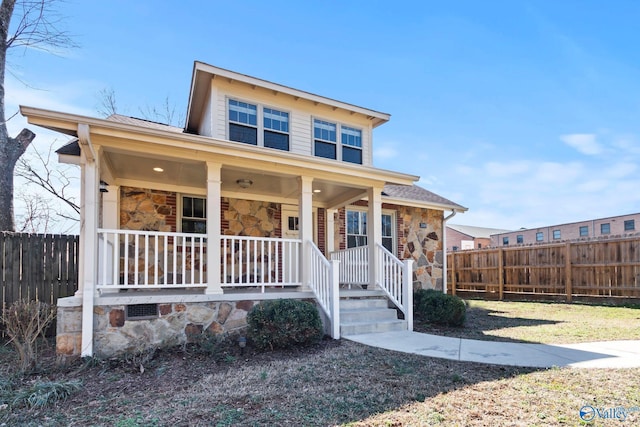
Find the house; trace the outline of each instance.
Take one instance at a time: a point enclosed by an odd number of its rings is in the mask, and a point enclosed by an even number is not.
[[[446,224],[446,233],[447,251],[478,249],[490,247],[491,243],[491,235],[498,233],[502,233],[509,232],[509,230],[462,225],[452,224]]]
[[[76,296],[59,300],[57,351],[62,356],[106,356],[151,345],[181,343],[200,332],[231,333],[246,325],[246,315],[253,305],[265,299],[296,298],[316,302],[328,334],[335,338],[345,334],[375,330],[381,321],[358,322],[347,310],[361,298],[379,298],[401,328],[412,329],[412,290],[416,288],[444,289],[444,212],[462,212],[467,209],[416,185],[417,176],[373,167],[372,132],[390,119],[390,115],[195,61],[184,129],[118,115],[102,119],[22,106],[21,111],[29,122],[76,138],[58,151],[60,161],[81,166],[80,286]]]
[[[577,222],[554,225],[507,232],[505,231],[492,234],[491,239],[491,246],[495,247],[504,246],[513,246],[527,244],[551,243],[565,241],[615,237],[637,236],[636,224],[640,224],[640,213],[594,219]]]

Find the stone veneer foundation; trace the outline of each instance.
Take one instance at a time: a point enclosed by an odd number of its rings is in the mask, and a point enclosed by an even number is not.
[[[94,355],[102,358],[111,357],[143,350],[148,348],[181,345],[189,342],[204,331],[213,335],[240,333],[247,326],[246,317],[249,311],[258,301],[242,300],[244,301],[229,301],[174,303],[158,303],[158,316],[151,319],[127,319],[125,305],[98,306],[94,307]],[[58,314],[56,348],[59,360],[63,362],[70,358],[78,357],[81,353],[81,329],[82,307],[70,304],[58,304]]]

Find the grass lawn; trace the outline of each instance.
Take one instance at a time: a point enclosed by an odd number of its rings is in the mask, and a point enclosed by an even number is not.
[[[248,347],[242,355],[235,346],[206,354],[195,348],[160,350],[151,357],[140,354],[117,360],[92,360],[65,368],[53,368],[51,355],[43,359],[43,369],[38,373],[20,377],[14,372],[15,354],[7,347],[0,347],[0,425],[45,426],[90,425],[135,426],[328,425],[371,426],[439,425],[518,426],[580,425],[579,411],[585,404],[599,409],[624,408],[626,419],[622,422],[597,418],[595,425],[639,425],[640,413],[632,409],[640,406],[639,369],[558,369],[538,370],[451,361],[404,354],[368,347],[344,340],[336,341],[327,339],[316,347],[283,352],[259,353]],[[570,311],[560,305],[533,303],[521,312],[478,302],[489,321],[481,332],[489,336],[495,332],[528,327],[557,327],[560,331],[568,321],[555,319],[543,325],[541,320],[559,311]],[[45,380],[61,383],[80,379],[83,388],[64,400],[39,408],[31,408],[20,399],[22,391],[37,390],[36,384]],[[600,340],[601,307],[579,306],[586,335],[580,341]],[[637,328],[640,309],[631,309],[627,323],[635,323],[637,329],[614,339],[639,338]],[[510,334],[504,332],[499,339],[547,342],[522,332]],[[566,332],[554,332],[555,342],[575,342],[574,326]],[[505,326],[505,311],[520,321]],[[534,323],[525,326],[522,319],[533,319]],[[488,314],[502,312],[501,317]],[[471,301],[472,312],[476,302]]]
[[[415,330],[422,332],[455,337],[495,341],[530,342],[550,344],[564,344],[597,341],[628,340],[640,340],[640,308],[537,302],[522,302],[467,300],[468,306],[464,328],[450,328],[426,324],[417,324]]]

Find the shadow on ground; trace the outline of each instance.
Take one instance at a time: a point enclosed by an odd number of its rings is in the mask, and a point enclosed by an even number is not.
[[[453,327],[418,321],[414,322],[414,331],[424,333],[447,336],[449,337],[492,341],[526,343],[533,343],[533,341],[520,340],[488,334],[484,331],[492,331],[510,328],[558,324],[563,322],[540,319],[535,319],[515,317],[506,317],[502,315],[505,313],[497,310],[489,310],[478,307],[468,307],[464,326],[460,327]]]

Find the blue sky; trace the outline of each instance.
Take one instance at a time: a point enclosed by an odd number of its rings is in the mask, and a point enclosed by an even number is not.
[[[468,212],[455,218],[454,223],[508,229],[525,228],[640,212],[640,29],[640,2],[620,0],[454,1],[379,2],[375,1],[242,1],[67,1],[57,8],[80,47],[55,56],[37,51],[13,51],[7,75],[7,111],[10,116],[20,104],[97,116],[101,90],[113,88],[121,114],[140,116],[140,109],[162,105],[167,97],[181,114],[186,108],[193,61],[197,60],[339,100],[392,114],[391,121],[374,132],[374,162],[377,167],[420,175],[420,185],[469,208]],[[39,147],[49,145],[53,134],[37,129]],[[24,124],[18,117],[9,123],[15,134]]]

